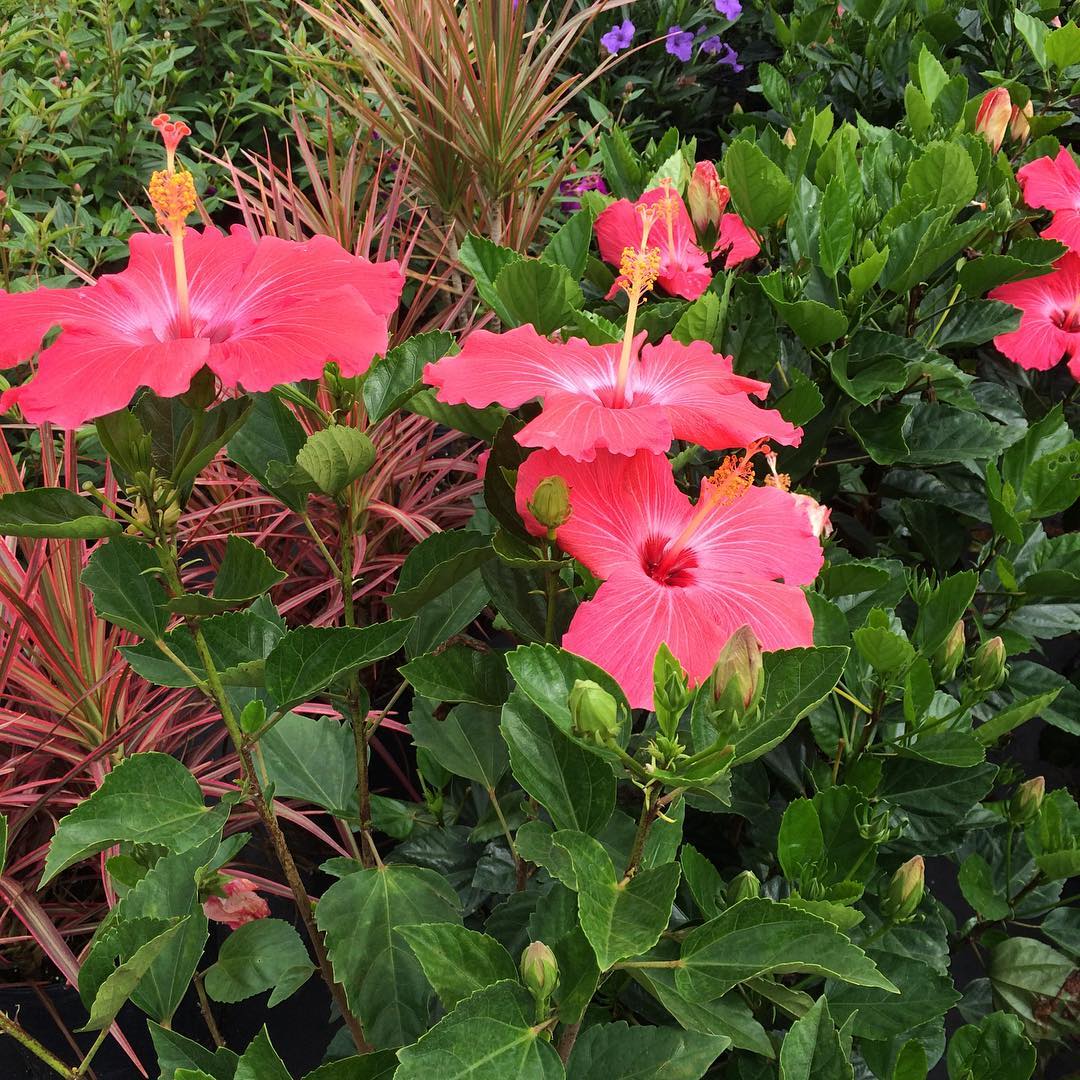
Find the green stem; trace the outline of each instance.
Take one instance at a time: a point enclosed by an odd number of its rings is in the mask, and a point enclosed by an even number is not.
[[[650,785],[646,785],[644,792],[644,798],[641,812],[630,855],[624,875],[624,880],[629,877],[636,871],[642,857],[649,832],[660,810],[659,800],[656,796],[656,790]]]
[[[69,1080],[73,1080],[75,1074],[73,1069],[62,1062],[17,1023],[4,1013],[0,1011],[0,1031],[12,1037],[59,1075]]]
[[[74,1078],[82,1078],[87,1072],[93,1059],[109,1034],[109,1030],[107,1027],[102,1029],[73,1074]]]

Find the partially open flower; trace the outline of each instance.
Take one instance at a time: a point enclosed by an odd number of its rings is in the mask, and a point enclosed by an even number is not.
[[[231,878],[226,880],[222,888],[223,896],[212,895],[203,902],[204,913],[208,919],[224,923],[235,930],[249,922],[268,917],[271,912],[265,899],[257,895],[257,886],[248,879]]]

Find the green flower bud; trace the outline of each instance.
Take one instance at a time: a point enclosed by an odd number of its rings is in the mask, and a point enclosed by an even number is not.
[[[528,504],[529,511],[539,523],[549,530],[555,530],[569,519],[571,512],[569,489],[564,479],[559,476],[553,475],[545,478],[538,483]]]
[[[965,627],[962,619],[956,622],[948,636],[935,652],[932,658],[932,669],[939,683],[951,679],[959,667],[964,655],[965,647]]]
[[[734,877],[726,887],[725,896],[728,904],[732,905],[744,899],[751,898],[757,898],[760,894],[761,884],[759,878],[751,870],[744,870]]]
[[[924,890],[924,861],[922,856],[915,856],[900,866],[892,877],[882,903],[881,911],[885,918],[895,922],[907,921],[914,914],[923,896]]]
[[[976,651],[971,662],[969,676],[972,688],[978,691],[989,692],[1000,686],[1005,679],[1006,671],[1005,663],[1006,653],[1004,644],[1000,636],[995,637],[983,642]]]
[[[581,738],[603,745],[613,742],[618,734],[618,706],[613,696],[592,680],[576,680],[568,698],[568,703],[574,732]]]
[[[1009,803],[1009,819],[1014,825],[1023,826],[1034,820],[1039,814],[1045,793],[1045,780],[1043,776],[1038,776],[1020,784]]]
[[[708,683],[712,698],[720,707],[734,709],[740,716],[756,707],[760,700],[764,684],[762,651],[759,643],[749,626],[741,626],[726,642],[709,678]]]
[[[533,996],[537,1004],[538,1011],[544,1008],[557,987],[559,982],[559,972],[557,960],[551,949],[541,941],[534,941],[523,951],[520,961],[520,972],[522,980]]]

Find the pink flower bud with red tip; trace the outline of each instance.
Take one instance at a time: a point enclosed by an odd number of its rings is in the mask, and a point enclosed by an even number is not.
[[[996,87],[987,92],[983,98],[976,116],[975,131],[983,135],[995,153],[999,151],[1012,116],[1013,109],[1008,90],[1003,87]]]
[[[1009,129],[1010,138],[1022,146],[1028,141],[1031,132],[1029,120],[1033,115],[1033,105],[1030,100],[1022,107],[1012,105]]]
[[[222,889],[224,896],[211,895],[203,903],[204,913],[208,919],[225,923],[230,929],[235,930],[247,923],[269,916],[270,912],[268,904],[262,897],[257,895],[257,886],[248,879],[230,878],[224,882]]]
[[[688,188],[687,199],[689,211],[696,231],[700,234],[710,227],[715,231],[719,228],[719,223],[730,198],[730,193],[727,187],[721,183],[715,166],[710,160],[696,163]]]

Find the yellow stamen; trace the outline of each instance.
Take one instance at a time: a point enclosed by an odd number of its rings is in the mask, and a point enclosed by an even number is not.
[[[193,336],[189,290],[183,242],[186,218],[196,209],[196,194],[193,178],[188,171],[171,172],[166,170],[153,173],[149,187],[149,198],[160,226],[168,231],[172,240],[178,307],[178,331],[180,337],[189,338]]]
[[[624,404],[626,387],[633,354],[633,344],[636,315],[640,303],[646,293],[652,289],[660,271],[660,249],[648,246],[649,233],[656,219],[656,214],[651,207],[638,207],[643,223],[642,239],[639,248],[627,247],[623,249],[619,274],[615,286],[624,290],[628,297],[628,308],[617,373],[613,406],[619,408]]]

